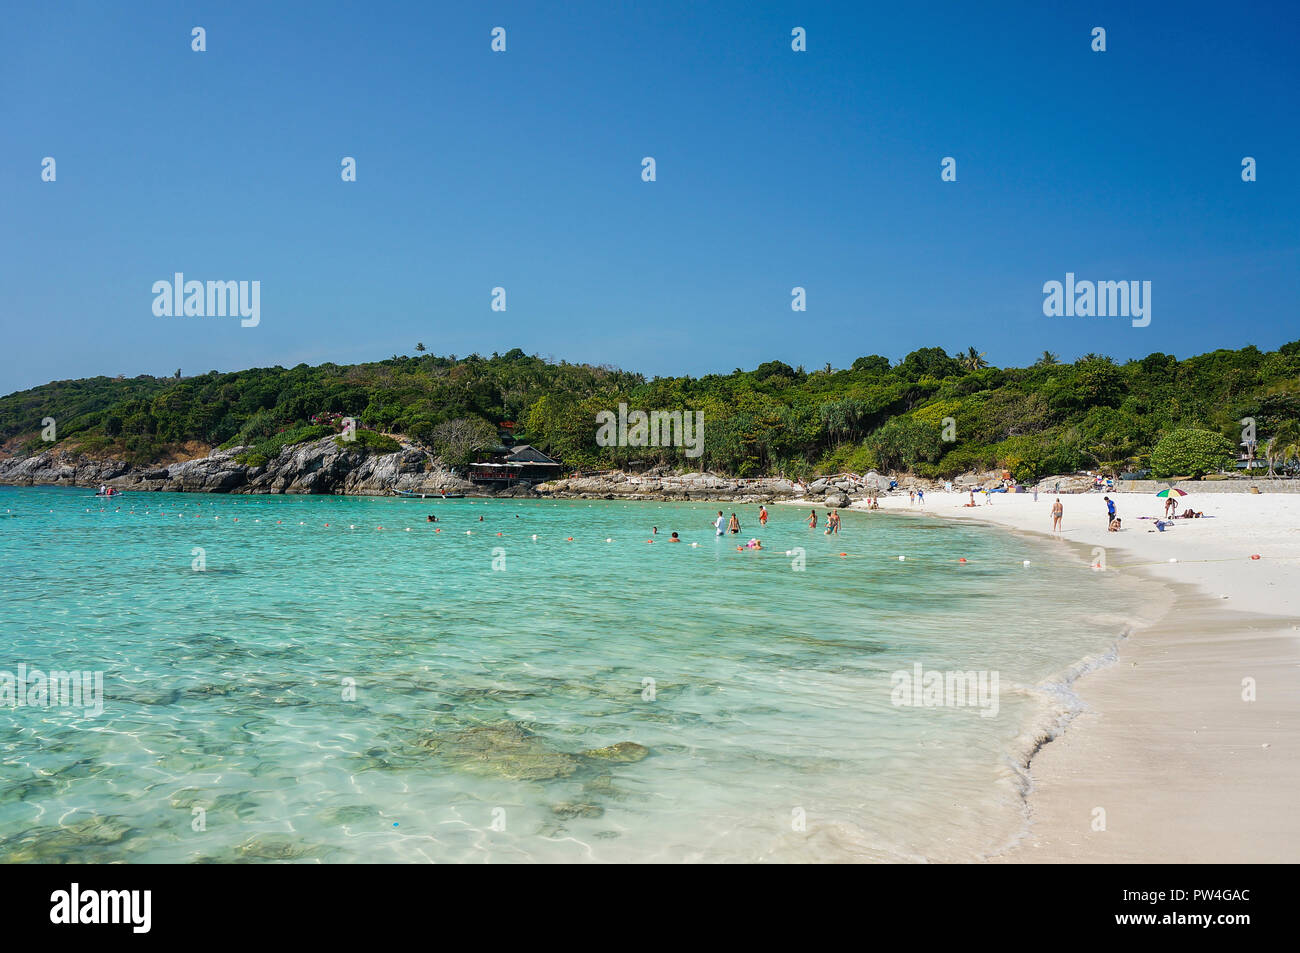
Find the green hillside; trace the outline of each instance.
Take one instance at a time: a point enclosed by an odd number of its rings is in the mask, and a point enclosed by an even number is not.
[[[92,379],[56,382],[0,398],[0,436],[19,454],[50,449],[39,437],[43,417],[57,421],[58,446],[147,465],[187,443],[254,446],[257,455],[273,454],[283,443],[320,436],[336,426],[329,415],[353,416],[367,429],[415,438],[454,464],[494,441],[501,421],[516,422],[516,435],[577,467],[613,467],[633,461],[676,463],[741,476],[783,472],[786,476],[877,467],[941,476],[1001,465],[1021,479],[1075,469],[1143,467],[1160,438],[1182,428],[1210,430],[1238,445],[1244,416],[1255,418],[1261,460],[1271,438],[1275,454],[1300,444],[1300,344],[1299,340],[1267,353],[1250,346],[1178,360],[1162,352],[1121,364],[1096,354],[1063,365],[1050,353],[1026,369],[989,367],[975,349],[954,356],[937,347],[917,350],[895,365],[880,355],[858,358],[848,369],[807,371],[774,361],[723,376],[656,378],[610,368],[546,361],[517,349],[487,358],[422,355],[361,364],[261,368],[180,378]],[[704,457],[688,461],[678,449],[598,447],[595,415],[622,402],[632,409],[704,411]],[[378,450],[388,446],[376,432],[367,441]]]

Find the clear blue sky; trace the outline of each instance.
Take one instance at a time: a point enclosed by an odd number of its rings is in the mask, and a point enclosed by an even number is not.
[[[435,354],[523,350],[659,374],[724,372],[770,360],[843,367],[861,354],[976,346],[996,365],[1029,364],[1046,348],[1070,359],[1093,349],[1124,359],[1160,349],[1180,355],[1252,343],[1269,348],[1300,336],[1300,205],[1296,7],[1292,4],[597,2],[554,3],[12,3],[0,33],[0,285],[3,289],[0,393],[62,378],[380,359],[424,343]],[[1143,329],[1117,318],[1044,318],[1041,286],[1070,270],[1081,278],[1152,280],[1153,322]],[[243,329],[236,318],[155,318],[151,285],[181,270],[189,278],[261,280],[261,326]],[[940,182],[941,157],[957,158],[957,183]],[[790,311],[790,288],[807,288],[808,312]],[[340,181],[342,156],[358,159],[358,182]],[[491,288],[507,288],[508,312],[489,310]],[[507,53],[490,52],[492,27],[507,28]],[[790,51],[792,27],[807,28],[808,52]],[[1239,163],[1256,156],[1259,181],[1242,183]],[[658,182],[640,181],[644,155],[658,160]],[[207,52],[191,52],[191,27],[207,29]],[[1092,27],[1107,29],[1107,53],[1090,50]],[[42,157],[57,159],[57,182],[41,182]]]

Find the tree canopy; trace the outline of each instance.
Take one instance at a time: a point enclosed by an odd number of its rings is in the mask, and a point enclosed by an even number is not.
[[[666,463],[742,476],[771,473],[800,476],[846,469],[897,468],[936,478],[994,466],[1012,470],[1019,479],[1078,469],[1120,469],[1164,461],[1152,451],[1176,430],[1206,430],[1237,447],[1244,417],[1254,418],[1261,449],[1276,434],[1275,447],[1293,444],[1300,411],[1300,344],[1299,340],[1268,353],[1251,346],[1179,359],[1159,352],[1123,364],[1093,353],[1068,364],[1047,353],[1030,368],[995,368],[972,346],[954,356],[938,346],[916,350],[894,365],[878,354],[859,357],[847,368],[807,372],[776,360],[725,375],[654,377],[608,367],[549,361],[516,348],[504,354],[441,357],[426,353],[363,364],[275,367],[187,377],[96,378],[52,383],[0,398],[0,437],[12,452],[38,452],[51,446],[40,437],[44,417],[56,420],[58,446],[146,465],[181,447],[248,445],[260,456],[314,433],[326,421],[350,415],[366,430],[414,439],[458,464],[489,444],[503,422],[515,423],[514,435],[577,468]],[[704,413],[703,456],[686,458],[681,448],[598,446],[596,415],[622,403],[631,410]]]

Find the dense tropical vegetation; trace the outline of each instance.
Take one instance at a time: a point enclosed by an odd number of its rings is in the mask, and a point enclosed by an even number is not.
[[[776,360],[721,376],[653,378],[608,367],[549,362],[516,349],[489,357],[440,357],[425,353],[367,364],[276,367],[187,377],[65,380],[0,398],[0,436],[15,453],[49,449],[40,434],[44,417],[57,421],[57,446],[149,464],[185,446],[242,446],[250,463],[271,457],[285,445],[337,432],[340,416],[356,418],[363,445],[380,452],[395,446],[384,433],[416,440],[455,465],[496,441],[501,422],[514,422],[516,436],[579,468],[665,462],[741,476],[780,472],[790,476],[846,470],[893,469],[937,477],[996,467],[1008,468],[1019,479],[1083,469],[1119,470],[1152,465],[1177,470],[1190,453],[1213,470],[1239,449],[1243,417],[1255,419],[1258,458],[1277,465],[1300,454],[1300,344],[1299,340],[1267,353],[1252,346],[1181,359],[1160,352],[1122,364],[1093,353],[1067,364],[1048,351],[1030,368],[997,368],[973,347],[953,356],[938,346],[914,351],[895,364],[881,355],[860,356],[848,369],[807,371]],[[596,444],[596,414],[623,403],[631,409],[704,412],[704,457],[688,461],[676,448],[601,447]],[[1164,446],[1161,442],[1180,429],[1211,432]]]

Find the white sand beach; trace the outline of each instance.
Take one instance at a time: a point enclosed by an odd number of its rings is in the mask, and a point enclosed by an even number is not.
[[[1196,493],[1192,483],[1183,502],[1208,518],[1180,520],[1163,533],[1147,517],[1163,516],[1163,501],[1147,494],[1113,493],[1124,528],[1108,533],[1102,493],[1063,494],[1063,537],[1077,558],[1096,560],[1094,547],[1103,547],[1106,571],[1140,573],[1173,589],[1152,595],[1172,606],[1155,624],[1139,627],[1118,646],[1118,662],[1082,677],[1074,686],[1088,708],[1031,760],[1030,833],[1015,847],[993,860],[1017,862],[1294,862],[1300,858],[1300,813],[1295,809],[1300,755],[1300,494]],[[881,499],[882,509],[988,522],[1016,531],[1050,534],[1053,494],[1040,492],[1036,502],[1030,494],[993,494],[991,504],[966,507],[966,494],[928,494],[925,507],[910,505],[906,496]],[[1254,700],[1244,700],[1246,679],[1254,679]]]

